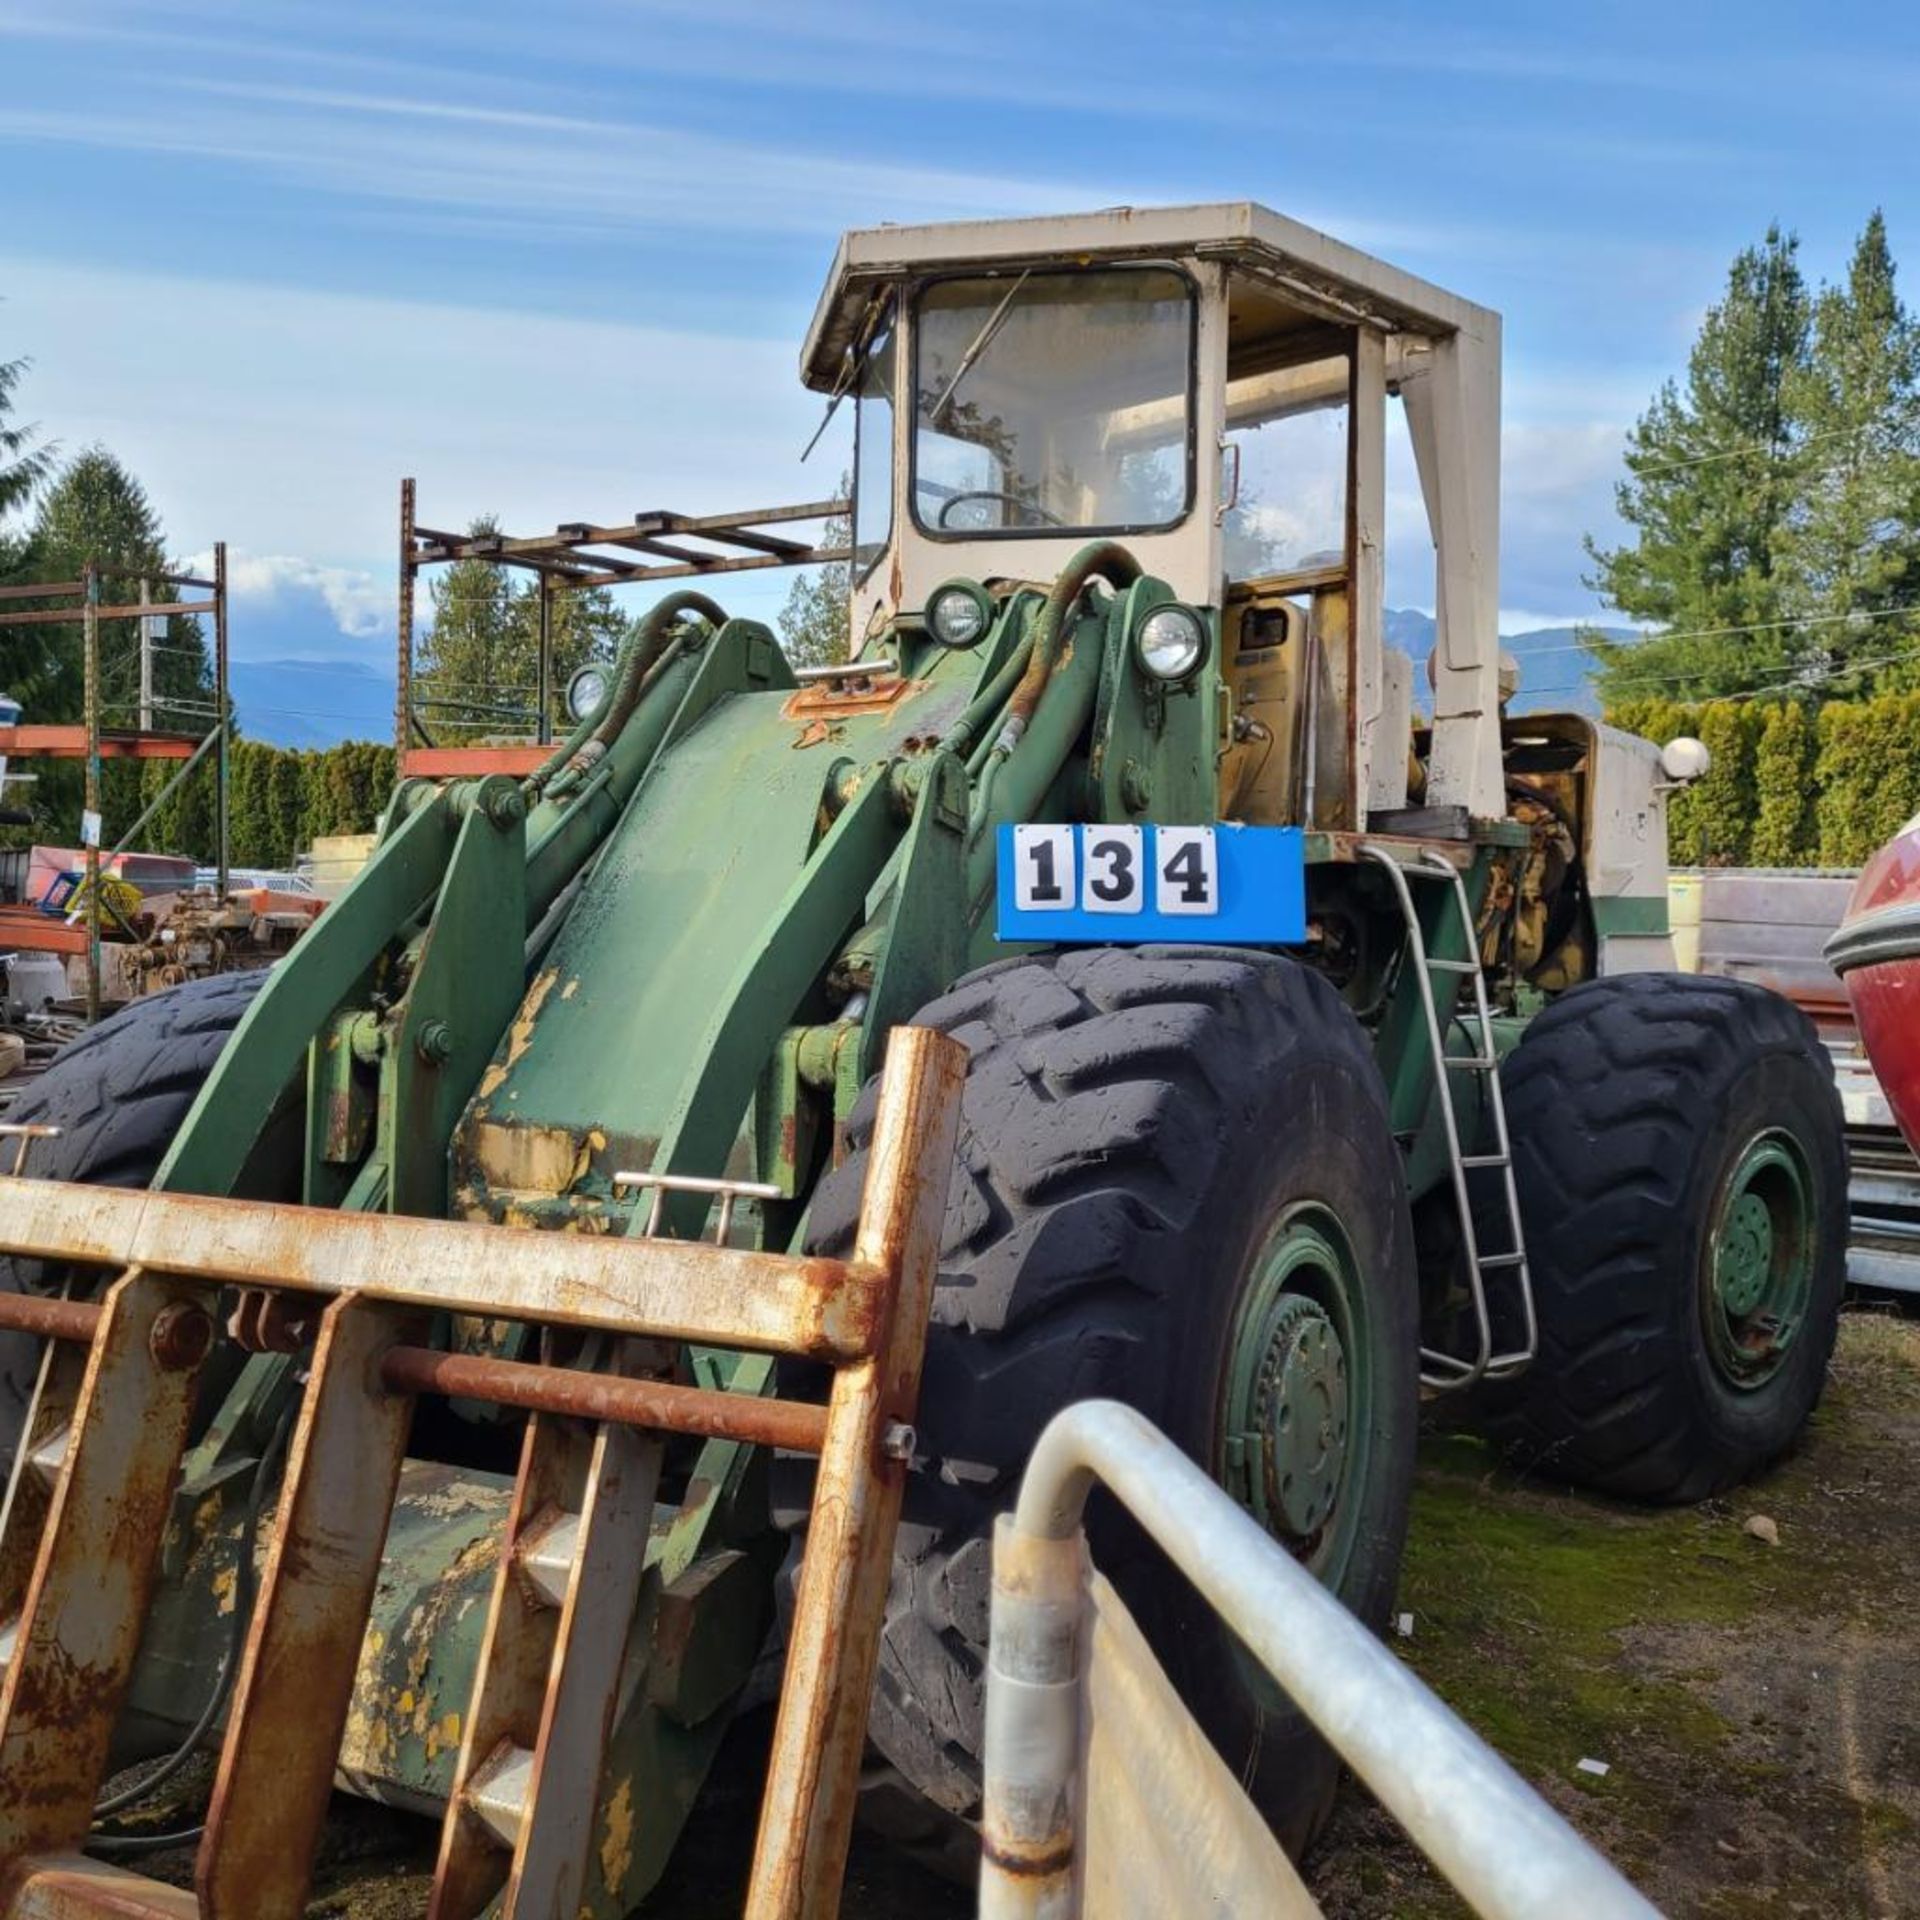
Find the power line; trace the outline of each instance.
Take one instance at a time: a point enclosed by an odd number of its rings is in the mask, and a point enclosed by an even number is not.
[[[1920,644],[1882,656],[1837,662],[1821,668],[1791,667],[1757,670],[1755,677],[1779,682],[1775,685],[1747,688],[1709,696],[1716,699],[1738,699],[1794,690],[1800,686],[1813,686],[1849,674],[1920,658]],[[1610,692],[1628,688],[1688,684],[1716,677],[1709,671],[1641,676],[1613,683]],[[1528,690],[1531,695],[1578,693],[1589,684],[1584,680]]]
[[[1764,454],[1776,459],[1828,440],[1857,438],[1872,429],[1873,423],[1864,423],[1857,426],[1808,436],[1784,449],[1776,442],[1759,442],[1644,467],[1634,466],[1631,453],[1626,456],[1629,472],[1637,479],[1726,460]]]
[[[1878,609],[1853,609],[1838,613],[1795,616],[1772,621],[1703,629],[1651,632],[1626,641],[1613,640],[1596,631],[1595,639],[1528,649],[1516,656],[1523,661],[1564,653],[1592,651],[1595,646],[1613,646],[1625,652],[1660,642],[1731,637],[1825,625],[1869,622],[1911,614],[1920,614],[1920,602],[1911,602]]]

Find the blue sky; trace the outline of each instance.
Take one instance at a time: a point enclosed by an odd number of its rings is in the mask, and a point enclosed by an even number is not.
[[[491,508],[518,530],[666,505],[707,511],[825,492],[846,457],[833,441],[798,466],[819,407],[796,383],[796,350],[839,229],[854,223],[1254,197],[1504,311],[1507,327],[1502,623],[1513,629],[1590,616],[1579,537],[1606,528],[1623,430],[1683,354],[1733,252],[1776,218],[1799,231],[1810,276],[1837,273],[1868,210],[1885,207],[1895,249],[1920,263],[1920,15],[1894,5],[1435,7],[978,3],[955,7],[722,0],[275,4],[0,0],[0,357],[32,356],[24,411],[69,448],[102,439],[141,475],[183,553],[224,536],[236,560],[235,653],[390,669],[396,481],[418,475],[422,518],[443,525]],[[738,611],[767,612],[783,590],[768,575],[728,593]],[[1390,576],[1390,599],[1421,604],[1423,573]],[[328,712],[328,674],[314,673],[313,713]]]

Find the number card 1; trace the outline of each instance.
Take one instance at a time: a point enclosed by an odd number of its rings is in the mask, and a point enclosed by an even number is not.
[[[1305,940],[1304,838],[1298,829],[1236,826],[1005,825],[997,829],[997,939],[1007,943],[1073,944],[1168,943],[1283,945]]]

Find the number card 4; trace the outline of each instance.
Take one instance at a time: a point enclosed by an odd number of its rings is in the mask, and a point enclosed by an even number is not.
[[[997,937],[1003,941],[1045,943],[1191,942],[1294,945],[1305,938],[1304,847],[1298,829],[1233,826],[1005,825],[998,830]]]

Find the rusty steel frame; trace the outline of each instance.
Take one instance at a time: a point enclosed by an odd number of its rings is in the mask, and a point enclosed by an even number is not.
[[[0,1858],[0,1917],[153,1915],[165,1920],[295,1920],[303,1908],[417,1394],[485,1396],[532,1411],[430,1907],[435,1920],[542,1920],[576,1905],[601,1760],[635,1604],[664,1433],[722,1435],[821,1455],[746,1909],[752,1920],[821,1920],[837,1911],[957,1129],[966,1049],[944,1035],[903,1026],[892,1036],[855,1249],[847,1261],[135,1192],[0,1175],[0,1250],[118,1271],[101,1302],[0,1294],[0,1326],[50,1337],[0,1530]],[[213,1343],[222,1289],[300,1295],[276,1324],[298,1323],[323,1302],[258,1602],[250,1622],[191,1894],[82,1856],[153,1588],[199,1369]],[[685,1341],[827,1360],[836,1369],[824,1408],[691,1388],[657,1377]],[[416,1344],[427,1314],[449,1307],[587,1335],[587,1365],[505,1362],[435,1353]],[[607,1335],[615,1342],[610,1371],[591,1364]]]
[[[226,899],[229,864],[229,767],[232,717],[229,699],[227,544],[215,542],[213,578],[166,571],[141,575],[87,561],[79,581],[21,584],[0,589],[0,602],[28,599],[73,603],[0,613],[0,628],[79,624],[82,630],[84,718],[81,727],[39,725],[0,729],[0,754],[22,757],[83,758],[85,766],[85,809],[97,817],[102,803],[102,762],[107,758],[177,758],[192,761],[214,741],[217,898]],[[104,730],[99,622],[112,619],[144,620],[157,614],[165,617],[211,615],[214,625],[214,719],[200,737],[146,727]],[[101,991],[100,834],[85,849],[86,883],[84,929],[78,946],[14,918],[13,943],[45,951],[79,951],[85,958],[87,1021],[99,1019]],[[128,604],[102,604],[101,582],[139,579],[142,600]],[[153,602],[147,592],[154,582],[206,592],[210,597],[197,601]]]
[[[564,522],[550,536],[466,535],[420,524],[416,514],[416,483],[410,476],[400,483],[395,745],[403,767],[414,753],[416,733],[428,755],[409,770],[440,777],[473,769],[452,759],[435,765],[432,754],[461,755],[470,749],[439,749],[425,734],[413,696],[413,646],[417,575],[425,568],[473,559],[533,572],[542,587],[540,685],[551,689],[551,602],[555,590],[621,586],[779,567],[834,563],[851,559],[851,546],[770,533],[768,527],[846,517],[852,501],[838,498],[700,517],[665,510],[637,513],[625,523]],[[595,550],[610,547],[649,558],[637,561]],[[537,731],[544,740],[548,716],[543,703]]]

